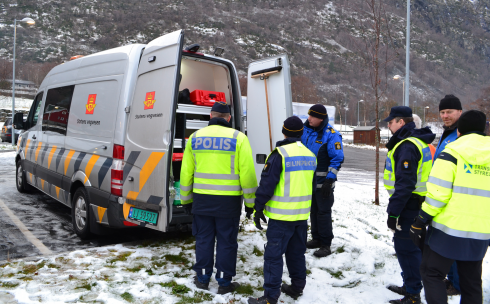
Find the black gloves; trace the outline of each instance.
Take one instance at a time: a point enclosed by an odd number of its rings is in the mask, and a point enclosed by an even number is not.
[[[188,204],[183,205],[185,213],[188,215],[192,215],[192,203]]]
[[[417,216],[415,220],[415,221],[410,228],[410,237],[414,244],[422,250],[422,246],[423,247],[425,242],[426,228],[427,225],[421,220],[419,216]]]
[[[267,221],[263,212],[264,211],[257,211],[256,209],[254,216],[254,223],[257,229],[258,228],[259,230],[263,230],[262,226],[261,225],[260,220],[263,220],[266,224],[267,222]]]
[[[394,216],[390,214],[388,217],[387,224],[388,227],[394,234],[396,230],[397,230],[401,231],[402,230],[400,225],[398,225],[398,220],[399,216]]]
[[[323,198],[329,198],[332,194],[332,187],[335,180],[330,178],[327,178],[323,184],[321,190]]]
[[[254,210],[255,209],[245,206],[246,218],[251,219],[251,215],[253,214]]]

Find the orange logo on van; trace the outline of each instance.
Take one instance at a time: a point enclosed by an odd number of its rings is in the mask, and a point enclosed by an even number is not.
[[[151,92],[147,92],[146,94],[146,97],[144,103],[144,110],[151,109],[153,109],[153,106],[155,102],[155,91]]]
[[[96,94],[90,94],[88,98],[88,100],[86,106],[86,114],[93,114],[96,105],[95,100],[96,102]]]

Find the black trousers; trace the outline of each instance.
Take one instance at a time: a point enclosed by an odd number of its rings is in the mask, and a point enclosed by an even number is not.
[[[425,245],[422,258],[422,262],[420,270],[422,277],[425,293],[426,300],[428,304],[447,304],[447,295],[444,280],[449,271],[454,260],[446,258],[431,250],[429,246]],[[482,260],[477,261],[456,261],[460,279],[461,295],[461,304],[482,304],[483,300],[482,279]]]
[[[313,240],[319,240],[322,244],[322,245],[330,247],[333,239],[334,238],[332,226],[332,207],[334,203],[334,194],[332,189],[332,195],[327,198],[323,198],[322,194],[321,189],[317,189],[314,194],[312,199],[312,203],[310,216],[311,222],[311,232]]]

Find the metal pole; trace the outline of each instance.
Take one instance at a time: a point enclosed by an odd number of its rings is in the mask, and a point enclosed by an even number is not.
[[[405,106],[409,106],[409,79],[410,67],[409,69],[410,63],[410,0],[407,0],[407,18],[406,39],[406,66],[405,79],[406,85],[404,90],[405,92],[404,104]]]
[[[358,103],[358,119],[357,126],[361,125],[360,124],[359,117],[359,100]]]
[[[423,121],[425,126],[426,123],[425,122],[426,117],[425,119],[426,113],[426,108],[424,108],[424,121]]]
[[[14,34],[13,53],[13,72],[12,91],[12,124],[11,128],[12,134],[12,146],[15,146],[15,129],[14,125],[15,107],[15,59],[16,54],[15,50],[16,46],[16,19],[14,19]]]
[[[406,81],[402,80],[403,90],[403,97],[402,99],[404,107],[406,105],[405,102],[405,82]]]

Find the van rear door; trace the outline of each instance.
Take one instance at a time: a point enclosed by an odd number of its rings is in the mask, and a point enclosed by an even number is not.
[[[282,130],[282,126],[285,119],[293,115],[292,102],[290,68],[288,56],[285,54],[263,59],[250,63],[248,69],[247,110],[247,134],[250,141],[255,162],[255,169],[257,176],[257,180],[260,181],[260,177],[266,158],[275,147],[276,142],[283,139]]]
[[[123,194],[124,200],[123,211],[125,220],[143,226],[161,231],[167,231],[169,219],[169,207],[173,202],[174,194],[169,193],[169,184],[173,137],[173,130],[179,85],[180,65],[183,40],[183,31],[179,30],[156,39],[150,42],[143,51],[138,70],[134,93],[129,112],[129,118],[125,145],[123,173]]]

